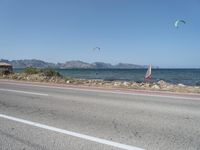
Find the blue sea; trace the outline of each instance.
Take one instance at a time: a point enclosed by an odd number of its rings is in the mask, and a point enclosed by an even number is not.
[[[142,82],[144,81],[144,77],[147,70],[145,69],[55,69],[64,76],[68,76],[76,78],[87,79],[100,79],[110,81],[116,80],[129,81]],[[196,85],[200,86],[200,69],[152,69],[152,81],[156,82],[160,80],[164,80],[164,81],[176,84],[181,83],[187,85]],[[22,69],[14,69],[15,72],[21,72],[24,70]]]

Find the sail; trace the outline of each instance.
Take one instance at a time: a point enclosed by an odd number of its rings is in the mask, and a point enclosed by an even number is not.
[[[145,79],[151,79],[151,72],[152,74],[151,69],[151,65],[149,65],[148,69],[145,76]]]

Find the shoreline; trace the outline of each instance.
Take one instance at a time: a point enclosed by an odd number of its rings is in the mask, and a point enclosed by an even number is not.
[[[157,82],[143,82],[139,83],[132,81],[116,81],[118,80],[110,81],[91,79],[80,79],[68,77],[64,77],[54,76],[50,77],[46,76],[43,74],[36,74],[16,73],[12,73],[14,74],[4,75],[0,75],[0,79],[4,79],[16,81],[23,81],[39,83],[43,83],[56,84],[65,85],[82,86],[98,88],[115,89],[137,90],[146,91],[160,91],[164,92],[181,93],[193,93],[200,94],[200,86],[191,86],[180,84],[174,84],[168,83],[162,80],[161,80]]]
[[[80,79],[93,80],[116,81],[117,81],[138,82],[136,83],[146,82],[144,78],[145,72],[146,74],[146,69],[74,69],[76,68],[70,69],[57,69],[51,68],[54,70],[59,73],[63,76],[70,76],[74,78]],[[157,82],[161,80],[162,80],[171,84],[179,84],[179,83],[190,86],[200,86],[200,69],[191,69],[193,70],[188,69],[184,69],[180,68],[176,69],[169,68],[165,69],[163,68],[161,69],[153,69],[153,76],[150,82]],[[27,68],[23,69],[14,69],[14,72],[19,73],[23,73],[26,69]]]

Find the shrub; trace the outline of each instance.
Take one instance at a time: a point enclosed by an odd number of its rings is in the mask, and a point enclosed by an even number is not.
[[[61,74],[55,70],[51,68],[40,69],[32,67],[29,67],[25,69],[24,72],[28,74],[37,74],[41,73],[45,76],[50,77],[56,76],[54,77],[61,77]]]
[[[40,69],[32,67],[29,67],[25,68],[24,72],[27,74],[36,74],[40,73]]]
[[[65,82],[66,81],[70,80],[74,80],[74,78],[66,76],[67,77],[64,77]]]
[[[51,68],[45,68],[47,69],[42,69],[41,71],[45,76],[49,77],[58,76],[56,77],[61,77],[61,74],[55,70]]]
[[[8,75],[12,73],[8,70],[6,70],[2,71],[3,76],[4,75]]]

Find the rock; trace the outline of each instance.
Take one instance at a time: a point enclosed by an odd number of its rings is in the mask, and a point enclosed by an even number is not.
[[[160,89],[160,87],[159,86],[155,84],[156,85],[154,85],[150,88],[155,89]]]
[[[102,85],[104,83],[100,82],[99,81],[98,85]]]
[[[92,85],[97,85],[97,82],[93,82]]]
[[[146,84],[142,82],[138,84],[140,85],[141,86],[142,86]]]
[[[129,86],[130,84],[131,83],[124,81],[126,82],[123,82],[124,87],[125,86]]]
[[[161,80],[157,82],[157,84],[162,85],[166,85],[167,83],[165,81]]]
[[[134,82],[132,82],[131,85],[131,87],[138,87],[139,86],[138,83]]]
[[[114,82],[114,86],[120,86],[121,84],[121,82]]]
[[[69,84],[70,82],[70,80],[67,80],[66,83]]]
[[[183,87],[185,87],[185,85],[180,83],[179,82],[178,86]]]
[[[175,87],[173,85],[169,85],[165,87],[167,88],[165,89],[169,89],[167,90],[172,89]]]
[[[149,82],[148,84],[147,82],[144,86],[145,88],[149,88],[150,86]]]

